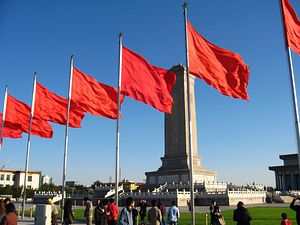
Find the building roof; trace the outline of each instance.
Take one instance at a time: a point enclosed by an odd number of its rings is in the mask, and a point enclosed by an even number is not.
[[[293,160],[298,159],[298,154],[286,154],[284,155],[279,155],[279,158],[283,160],[290,160],[295,159]]]
[[[0,170],[0,174],[1,172],[8,173],[25,173],[25,171],[17,170]],[[42,172],[40,171],[28,171],[28,174],[37,174],[41,175]]]
[[[269,170],[274,171],[290,170],[297,170],[299,169],[298,165],[287,165],[283,166],[269,166]]]

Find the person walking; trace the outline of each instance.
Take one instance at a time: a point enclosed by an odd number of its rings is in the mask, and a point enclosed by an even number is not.
[[[56,206],[53,202],[51,198],[48,199],[48,204],[51,205],[51,224],[54,225],[58,225],[57,219],[58,217],[58,211]]]
[[[108,208],[109,212],[108,221],[108,225],[116,225],[116,223],[118,219],[119,211],[117,206],[115,205],[114,200],[115,199],[110,199],[109,202],[109,206]]]
[[[93,205],[90,199],[86,197],[84,199],[84,203],[86,207],[84,212],[84,216],[86,219],[86,224],[88,225],[92,225],[93,213]]]
[[[139,212],[141,221],[141,225],[145,225],[145,219],[147,215],[147,207],[148,207],[147,203],[145,199],[142,199],[140,202],[139,207],[140,205],[140,210]]]
[[[175,201],[172,201],[172,206],[169,208],[168,213],[168,221],[169,225],[177,225],[178,223],[179,217],[180,219],[180,214],[179,210],[176,206]]]
[[[157,202],[156,200],[152,200],[151,203],[152,207],[148,210],[148,214],[147,218],[150,225],[160,225],[162,221],[162,215],[160,210],[157,206]]]
[[[166,212],[166,208],[164,203],[159,199],[158,202],[158,208],[160,209],[162,216],[162,220],[161,225],[166,225],[165,219],[164,219]]]
[[[65,204],[63,208],[64,212],[63,217],[63,224],[66,225],[72,224],[74,221],[74,216],[72,208],[72,200],[69,198],[68,197],[65,201]]]
[[[5,210],[5,205],[3,200],[1,198],[0,201],[0,224],[2,220],[5,216],[6,215]]]
[[[252,218],[250,214],[244,206],[244,203],[240,201],[239,201],[237,205],[237,209],[235,210],[234,211],[233,216],[233,220],[237,222],[237,225],[250,225],[250,222]]]
[[[6,215],[3,218],[0,224],[1,225],[17,225],[18,223],[18,218],[16,214],[16,210],[14,204],[10,202],[9,204],[8,202],[5,206]]]
[[[286,213],[282,213],[281,216],[282,218],[281,225],[292,225],[292,224],[287,218],[287,214]]]
[[[213,223],[211,224],[216,225],[225,225],[225,221],[224,218],[221,213],[220,207],[217,204],[214,208],[213,215],[212,214],[213,219]]]
[[[293,199],[290,205],[290,208],[296,212],[296,220],[298,225],[300,225],[300,205],[295,205],[295,202],[298,200],[300,200],[300,197],[297,197]]]
[[[119,225],[133,225],[132,210],[134,202],[133,198],[132,197],[128,197],[126,200],[126,207],[124,207],[120,214],[119,221]]]

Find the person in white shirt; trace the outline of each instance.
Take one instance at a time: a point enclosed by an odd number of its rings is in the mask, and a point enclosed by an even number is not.
[[[178,223],[179,217],[180,219],[180,214],[179,210],[176,206],[175,201],[172,202],[172,207],[169,208],[168,213],[168,219],[169,225],[177,225]]]

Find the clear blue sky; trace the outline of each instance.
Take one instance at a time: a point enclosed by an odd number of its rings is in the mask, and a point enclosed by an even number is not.
[[[287,62],[284,46],[279,1],[260,0],[244,1],[232,0],[228,1],[190,0],[188,10],[189,18],[194,27],[210,41],[224,48],[240,53],[251,70],[248,90],[251,100],[247,102],[223,96],[198,78],[195,85],[196,97],[199,153],[203,159],[202,164],[205,168],[218,172],[218,180],[242,184],[254,181],[274,186],[274,173],[267,170],[269,165],[280,165],[279,154],[296,153],[296,146]],[[31,95],[33,72],[37,71],[39,81],[57,94],[66,97],[69,71],[69,56],[75,54],[75,65],[84,72],[109,85],[117,86],[118,60],[118,32],[124,32],[124,45],[146,57],[151,63],[164,68],[169,68],[176,64],[185,62],[182,5],[183,1],[165,0],[140,1],[136,0],[126,1],[80,1],[0,0],[0,94],[0,102],[3,102],[4,88],[8,84],[10,93],[15,97],[29,104]],[[158,169],[161,164],[160,158],[164,151],[164,115],[151,107],[128,98],[123,102],[123,117],[121,123],[121,158],[122,178],[141,181],[145,178],[144,172]],[[82,129],[70,129],[67,180],[77,180],[84,184],[91,184],[94,180],[108,181],[110,176],[114,177],[115,153],[115,135],[116,121],[86,114]],[[40,170],[53,177],[56,184],[61,184],[64,140],[64,127],[53,123],[54,137],[50,140],[33,137],[29,170]],[[6,169],[24,169],[27,133],[22,140],[5,139],[4,147],[0,152],[0,165],[12,158]],[[300,57],[293,53],[297,84],[299,88]],[[296,10],[300,16],[300,1],[290,0]]]

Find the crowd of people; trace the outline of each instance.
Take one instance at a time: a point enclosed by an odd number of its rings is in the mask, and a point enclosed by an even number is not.
[[[18,223],[18,218],[17,216],[15,207],[13,203],[10,199],[11,198],[6,198],[3,200],[0,199],[0,225],[17,225]]]
[[[151,200],[151,206],[149,206],[146,200],[142,199],[137,205],[132,197],[128,197],[125,202],[125,207],[120,212],[113,199],[109,199],[97,200],[95,207],[93,207],[93,203],[89,198],[85,198],[84,201],[85,206],[84,215],[87,225],[92,225],[94,220],[95,225],[174,225],[178,225],[180,214],[179,210],[174,200],[168,210],[163,202],[159,200]],[[9,197],[3,200],[0,199],[0,225],[18,225],[18,218],[15,207]],[[249,225],[252,218],[249,212],[241,201],[239,201],[233,213],[233,219],[237,225]],[[215,200],[212,200],[209,208],[210,216],[210,225],[224,225],[226,224],[220,208]],[[63,211],[63,225],[74,224],[74,216],[71,199],[66,199]],[[50,204],[52,213],[51,220],[51,225],[57,225],[58,210],[52,200],[53,199],[48,199],[48,204]],[[300,225],[300,205],[294,203],[300,199],[300,197],[295,197],[289,207],[296,212],[296,220],[298,225]],[[280,225],[293,225],[287,217],[287,214],[283,212],[281,215],[282,220]]]

